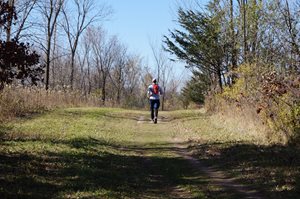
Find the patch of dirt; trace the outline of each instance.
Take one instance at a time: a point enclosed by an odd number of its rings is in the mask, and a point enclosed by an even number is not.
[[[141,116],[137,119],[137,123],[140,124],[149,123],[153,123],[150,118],[143,116]],[[167,117],[162,116],[158,116],[157,124],[158,123],[167,123],[171,121],[171,119]]]
[[[263,198],[257,190],[251,188],[251,187],[235,182],[237,181],[233,178],[228,177],[225,173],[221,171],[211,167],[208,167],[202,164],[198,159],[194,158],[190,152],[189,151],[188,146],[181,144],[180,143],[178,139],[174,139],[175,143],[175,147],[178,148],[177,153],[179,155],[186,160],[196,169],[208,176],[211,183],[213,185],[224,188],[229,191],[233,191],[245,197],[242,198],[253,199],[259,199]],[[174,191],[175,195],[177,195],[178,191],[175,187]],[[187,193],[183,193],[179,192],[180,194],[187,195]],[[213,153],[217,153],[219,152],[213,151],[211,152]],[[183,198],[187,198],[189,197],[185,197]]]
[[[188,191],[180,187],[176,187],[174,188],[170,191],[172,198],[179,198],[190,199],[194,198]]]

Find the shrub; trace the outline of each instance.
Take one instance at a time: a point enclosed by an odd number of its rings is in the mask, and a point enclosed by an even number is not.
[[[223,92],[209,97],[206,100],[206,106],[208,110],[215,112],[225,112],[237,107],[241,111],[245,111],[246,107],[250,107],[251,112],[256,112],[257,117],[271,130],[276,138],[279,134],[282,138],[280,139],[285,142],[292,140],[297,137],[299,137],[300,121],[300,78],[296,76],[287,74],[278,73],[275,67],[269,66],[264,66],[257,64],[243,64],[235,72],[238,78],[234,85],[226,87]],[[251,118],[247,122],[254,121]]]

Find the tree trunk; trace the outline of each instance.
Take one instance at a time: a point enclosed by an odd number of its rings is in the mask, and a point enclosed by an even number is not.
[[[259,13],[257,2],[257,0],[253,0],[251,7],[252,7],[251,13],[248,13],[252,15],[252,21],[254,21],[250,23],[252,23],[251,30],[250,29],[251,33],[252,34],[248,34],[252,37],[248,39],[251,41],[251,45],[250,50],[248,57],[249,60],[247,61],[253,62],[257,56],[257,52],[258,38],[259,20]]]
[[[233,0],[230,0],[230,20],[231,38],[231,63],[232,67],[231,70],[235,70],[237,67],[237,57],[236,40],[234,26],[234,14],[233,12],[234,8],[233,4]],[[237,76],[233,75],[232,74],[231,79],[232,84],[234,84]]]
[[[243,0],[242,3],[243,1],[243,7],[242,5],[243,9],[243,31],[244,47],[244,61],[247,62],[248,51],[247,38],[247,18],[246,20],[247,14],[246,8],[247,4],[247,0]]]
[[[287,13],[285,17],[286,24],[288,28],[288,32],[289,32],[291,40],[292,52],[291,51],[292,55],[290,56],[294,57],[296,53],[297,56],[299,56],[300,54],[299,46],[297,40],[297,34],[294,26],[292,21],[293,21],[290,11],[289,5],[287,0],[286,1],[286,7]],[[293,64],[295,65],[294,68],[297,72],[298,69],[297,64]]]
[[[119,67],[118,75],[119,75],[117,83],[117,104],[120,105],[121,103],[121,98],[122,84],[123,80],[122,82],[122,67]]]
[[[102,87],[102,96],[101,101],[102,99],[102,104],[105,105],[106,96],[106,92],[105,83],[103,82],[104,83]]]
[[[75,53],[72,49],[71,56],[71,67],[70,82],[70,86],[71,90],[73,90],[73,86],[74,82],[73,84],[74,80],[74,63],[75,57]]]
[[[91,84],[90,71],[90,67],[88,63],[88,94],[92,93],[91,92],[91,86],[92,82]]]
[[[46,83],[45,87],[47,91],[49,89],[49,85],[50,71],[50,63],[51,47],[51,40],[50,42],[51,38],[49,34],[48,37],[47,45],[46,56],[46,81],[45,85]]]
[[[102,90],[101,94],[102,94],[101,98],[102,102],[102,105],[105,105],[106,97],[106,77],[104,74],[102,77]]]
[[[13,10],[15,2],[14,0],[9,0],[10,12],[8,18],[7,24],[6,35],[6,41],[9,42],[11,38],[11,30],[13,18],[14,8]]]
[[[54,1],[50,1],[50,7],[49,14],[47,11],[43,12],[44,15],[47,19],[47,25],[46,30],[47,28],[47,34],[46,55],[46,84],[45,86],[47,91],[49,88],[50,65],[51,45],[51,40],[53,35],[54,29],[55,31],[57,19],[64,1],[62,0],[60,0],[58,5],[57,10],[54,11],[53,2]],[[49,5],[45,5],[45,9],[49,8],[47,6]],[[52,20],[53,18],[53,22]]]
[[[243,40],[244,40],[243,43],[244,52],[243,59],[244,57],[244,62],[247,62],[248,50],[248,46],[247,41],[248,43],[247,34],[247,30],[248,32],[247,25],[247,0],[242,0],[242,2],[240,6],[240,10],[242,21]]]
[[[223,91],[222,78],[222,74],[220,66],[219,66],[217,70],[218,79],[218,83],[220,88],[221,93]]]

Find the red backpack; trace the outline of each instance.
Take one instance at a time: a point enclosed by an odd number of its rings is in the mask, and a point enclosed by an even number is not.
[[[154,94],[158,94],[159,92],[159,86],[157,84],[153,84],[153,92]]]

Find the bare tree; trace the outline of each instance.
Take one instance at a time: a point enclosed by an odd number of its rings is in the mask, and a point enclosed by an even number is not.
[[[151,51],[152,49],[153,56],[155,60],[157,75],[157,81],[160,82],[161,67],[163,66],[166,60],[165,61],[165,56],[163,59],[162,54],[162,49],[160,49],[158,50],[156,46],[155,46],[153,42],[151,44],[150,42]]]
[[[180,105],[179,101],[180,99],[179,94],[181,87],[180,85],[183,84],[183,77],[184,75],[182,73],[181,77],[177,76],[173,73],[171,72],[170,78],[168,79],[170,79],[167,85],[168,89],[166,95],[165,101],[168,102],[170,108],[176,109],[174,108],[179,108]]]
[[[152,52],[154,57],[157,68],[158,76],[158,80],[163,89],[164,93],[162,96],[162,110],[164,110],[165,96],[166,91],[167,89],[167,85],[169,81],[170,73],[171,75],[172,66],[166,53],[162,47],[158,48],[155,48],[154,45],[151,45]]]
[[[290,6],[287,0],[285,0],[285,7],[283,11],[282,12],[283,18],[284,16],[285,25],[287,28],[289,37],[288,42],[290,43],[291,47],[291,56],[294,57],[299,57],[300,55],[299,39],[298,32],[296,28],[299,24],[298,20],[296,20],[293,16],[291,12]],[[295,68],[297,71],[297,64],[294,64],[296,65],[292,67]]]
[[[124,93],[125,101],[125,105],[130,107],[134,106],[139,107],[144,106],[144,100],[142,100],[147,98],[144,94],[146,94],[146,88],[144,91],[144,89],[141,85],[141,75],[142,61],[140,57],[136,55],[129,55],[128,58],[125,70],[125,76],[124,87],[125,95]]]
[[[237,0],[239,5],[240,11],[240,18],[242,22],[241,21],[242,26],[241,30],[243,31],[243,56],[244,62],[247,62],[248,52],[248,36],[247,19],[247,14],[248,0]]]
[[[106,85],[109,75],[110,71],[112,68],[114,64],[116,55],[116,52],[118,41],[116,37],[107,38],[107,36],[105,32],[99,27],[95,28],[91,31],[92,49],[95,65],[100,79],[99,84],[99,88],[101,88],[101,97],[102,103],[104,106],[106,99]]]
[[[127,61],[125,73],[126,73],[125,87],[128,95],[133,95],[134,92],[137,87],[138,89],[138,82],[141,72],[141,60],[139,56],[130,56]]]
[[[28,20],[34,8],[36,7],[37,3],[38,0],[19,0],[15,2],[16,10],[18,17],[17,24],[16,22],[17,27],[15,31],[14,32],[14,37],[17,41],[18,40],[22,37],[21,33],[26,30],[32,27],[32,23],[28,23]]]
[[[147,89],[149,85],[152,81],[153,77],[152,73],[153,75],[153,73],[150,67],[148,66],[146,66],[142,68],[141,71],[142,77],[141,82],[143,86],[145,94],[146,94],[147,90]]]
[[[13,0],[9,0],[8,3],[11,8],[9,11],[8,21],[6,29],[6,41],[10,41],[12,37],[17,40],[19,40],[21,32],[30,27],[25,27],[25,25],[30,14],[37,2],[37,0],[17,0],[19,1]],[[14,17],[14,11],[16,12],[16,16],[18,16],[19,17],[15,18]],[[13,23],[14,18],[16,22]]]
[[[110,74],[111,81],[115,90],[114,92],[116,93],[116,101],[119,106],[121,103],[121,99],[122,91],[124,88],[126,67],[128,64],[127,48],[125,46],[119,45],[116,56],[116,59],[113,70]]]
[[[97,12],[94,12],[95,4],[95,0],[72,0],[76,10],[75,13],[71,12],[68,12],[66,7],[63,8],[64,22],[62,26],[67,36],[68,42],[70,48],[71,58],[71,62],[70,67],[71,65],[70,83],[71,89],[73,89],[74,75],[74,70],[75,72],[74,65],[76,52],[80,36],[86,29],[90,25],[95,22],[100,20],[104,20],[111,12],[111,10],[104,3],[101,7],[97,7]]]
[[[50,69],[51,55],[52,39],[59,15],[61,12],[65,0],[43,0],[38,3],[39,10],[42,15],[45,19],[46,20],[44,26],[45,24],[46,40],[46,45],[42,45],[45,52],[46,60],[46,78],[45,87],[47,91],[49,88]]]
[[[90,94],[91,92],[92,83],[91,78],[91,62],[92,58],[91,54],[92,48],[92,42],[90,36],[91,36],[89,27],[87,29],[86,34],[84,34],[81,44],[80,52],[78,54],[78,58],[80,67],[81,79],[80,83],[81,85],[81,90],[84,90],[85,95],[86,94]]]
[[[6,35],[6,40],[7,42],[10,41],[11,37],[11,33],[13,21],[14,9],[15,4],[15,0],[9,0],[8,3],[10,7],[9,8],[9,12],[7,20]]]
[[[237,66],[238,62],[237,61],[238,51],[236,46],[237,42],[235,30],[234,13],[234,7],[233,0],[230,0],[230,35],[231,43],[230,41],[231,49],[231,69],[234,70],[238,67]],[[236,77],[233,74],[232,79],[232,83],[236,83],[235,82]]]

